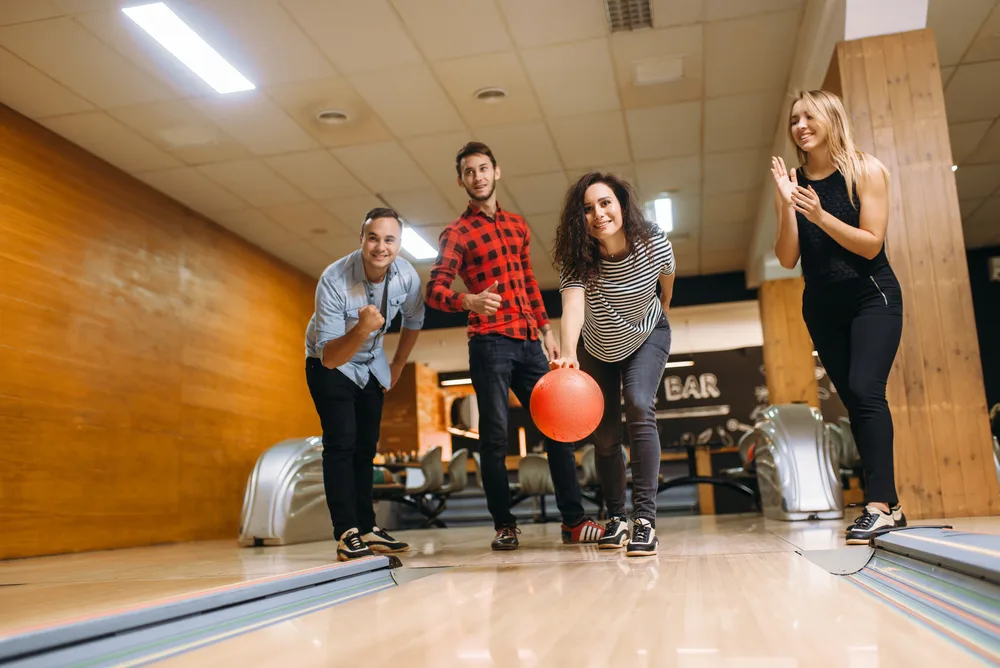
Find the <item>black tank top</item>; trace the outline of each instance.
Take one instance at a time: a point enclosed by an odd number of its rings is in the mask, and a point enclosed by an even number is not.
[[[822,285],[853,278],[870,276],[884,266],[888,266],[884,243],[878,254],[869,260],[844,248],[821,228],[807,219],[800,213],[796,212],[802,270],[805,283],[812,285]],[[854,205],[848,197],[846,180],[839,170],[821,180],[809,180],[800,168],[796,173],[799,185],[807,189],[810,184],[819,197],[823,210],[847,224],[859,229],[861,203],[857,196],[857,188],[854,189]]]

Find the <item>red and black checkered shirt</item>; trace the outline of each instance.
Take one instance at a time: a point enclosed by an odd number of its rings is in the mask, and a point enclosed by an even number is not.
[[[427,303],[437,309],[452,312],[462,311],[463,294],[450,289],[457,273],[473,295],[478,294],[498,281],[497,291],[502,301],[500,309],[493,315],[482,315],[470,310],[468,336],[495,333],[518,339],[537,339],[541,328],[549,323],[539,288],[531,268],[530,257],[530,231],[522,216],[502,210],[498,205],[495,217],[491,218],[480,210],[469,206],[459,219],[447,226],[439,238],[439,252],[426,289]]]

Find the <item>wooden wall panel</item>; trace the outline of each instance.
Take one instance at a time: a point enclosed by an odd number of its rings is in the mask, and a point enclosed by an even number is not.
[[[259,453],[284,438],[320,433],[304,378],[303,333],[311,313],[315,281],[7,108],[0,105],[0,474],[0,558],[111,548],[196,539],[235,538],[246,480]]]
[[[856,130],[859,148],[880,158],[892,176],[890,219],[886,242],[887,253],[902,286],[904,301],[904,324],[902,342],[886,389],[894,420],[897,486],[908,516],[916,518],[1000,514],[1000,492],[992,463],[991,441],[973,309],[937,53],[933,31],[923,30],[838,44],[825,86],[842,96]]]
[[[763,335],[763,352],[769,403],[774,405],[801,402],[819,408],[818,386],[815,376],[815,361],[812,354],[813,345],[801,314],[804,283],[801,277],[763,282],[758,291]]]

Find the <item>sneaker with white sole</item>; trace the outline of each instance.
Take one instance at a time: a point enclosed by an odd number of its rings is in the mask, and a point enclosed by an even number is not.
[[[374,552],[385,553],[397,553],[406,551],[410,548],[408,544],[393,537],[384,530],[374,526],[371,532],[363,536],[363,540],[367,543],[368,547]]]
[[[891,507],[892,516],[896,527],[907,527],[907,522],[905,514],[901,511],[901,504]],[[863,514],[855,518],[854,522],[845,529],[845,533],[849,533],[856,523],[864,517],[864,512]]]
[[[868,544],[872,538],[883,533],[897,526],[894,520],[893,513],[884,513],[873,506],[867,505],[863,514],[847,533],[846,540],[847,544],[853,545]]]
[[[633,522],[631,537],[627,545],[626,556],[631,557],[650,556],[654,556],[657,551],[658,540],[655,534],[655,529],[650,521],[646,519],[638,518]]]
[[[628,522],[626,517],[613,516],[607,523],[604,528],[604,535],[598,541],[598,549],[619,549],[625,547],[629,539]]]
[[[339,541],[337,550],[338,560],[343,561],[374,556],[373,553],[365,543],[356,528],[351,528],[344,532]]]

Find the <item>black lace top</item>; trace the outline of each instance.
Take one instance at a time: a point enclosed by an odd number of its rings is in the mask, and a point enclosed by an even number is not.
[[[869,260],[844,248],[817,225],[811,222],[800,213],[796,212],[802,270],[805,283],[815,285],[826,284],[852,278],[869,276],[888,263],[884,245],[873,259]],[[805,188],[811,185],[819,197],[824,210],[848,225],[859,228],[861,203],[854,188],[854,205],[848,197],[846,180],[839,170],[824,179],[814,181],[807,178],[800,168],[796,173],[799,185]]]

